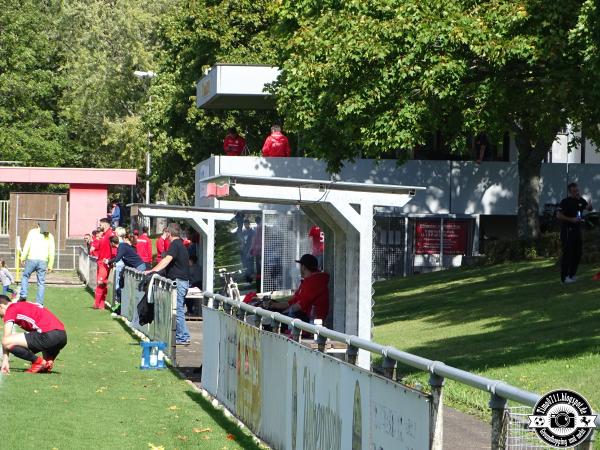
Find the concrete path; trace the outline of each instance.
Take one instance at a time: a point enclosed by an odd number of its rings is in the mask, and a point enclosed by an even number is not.
[[[444,411],[444,450],[481,450],[490,449],[491,431],[490,425],[474,417],[445,406]],[[178,367],[185,377],[201,388],[201,369],[203,349],[203,321],[187,321],[187,322],[190,331],[192,344],[188,346],[178,346],[177,351],[177,357]]]

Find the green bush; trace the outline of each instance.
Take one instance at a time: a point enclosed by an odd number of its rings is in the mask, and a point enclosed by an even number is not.
[[[560,257],[560,251],[561,247],[560,238],[558,233],[547,233],[538,239],[532,240],[506,240],[490,241],[485,243],[485,248],[486,262],[489,264],[497,264],[505,262],[514,261],[532,260],[537,258]]]

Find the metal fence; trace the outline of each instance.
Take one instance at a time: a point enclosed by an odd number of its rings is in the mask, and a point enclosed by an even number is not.
[[[73,252],[77,255],[77,264],[76,268],[79,278],[84,282],[86,286],[93,291],[95,290],[97,283],[96,273],[97,271],[97,258],[89,255],[86,249],[82,246],[73,248]]]
[[[10,200],[0,200],[0,235],[9,235],[9,222]]]
[[[264,233],[263,240],[263,269],[262,292],[269,292],[298,288],[300,276],[298,266],[295,262],[302,254],[311,253],[311,243],[308,233],[313,224],[301,211],[275,212],[267,211],[264,213],[263,226]]]
[[[177,306],[176,283],[166,278],[154,275],[150,284],[148,296],[148,301],[154,305],[154,317],[151,323],[143,326],[139,324],[138,305],[145,293],[138,288],[144,276],[142,273],[126,266],[124,270],[124,283],[121,293],[121,314],[130,328],[138,331],[151,340],[165,342],[167,346],[165,353],[175,365],[176,361],[176,350],[175,339]]]
[[[164,342],[168,345],[165,353],[175,365],[176,358],[175,343],[176,313],[176,282],[156,275],[152,279],[149,302],[154,304],[154,318],[152,324],[140,326],[137,310],[137,306],[144,293],[138,290],[138,286],[143,277],[142,273],[130,268],[124,268],[124,284],[121,294],[121,316],[125,319],[128,326],[142,334],[150,340]],[[79,276],[88,288],[94,291],[96,287],[97,258],[90,256],[84,247],[78,247],[78,262],[77,271]]]
[[[375,224],[373,236],[373,276],[374,280],[380,280],[405,275],[406,257],[406,218],[402,216],[378,213],[374,217]]]
[[[314,325],[271,311],[256,307],[214,293],[204,292],[204,306],[213,309],[218,309],[235,316],[259,328],[265,323],[269,323],[275,332],[279,332],[282,324],[290,328],[292,340],[302,342],[302,333],[306,332],[315,336],[319,351],[324,353],[329,340],[347,345],[345,353],[346,361],[355,365],[359,349],[383,357],[383,373],[389,380],[402,373],[402,365],[430,373],[429,382],[432,400],[432,412],[431,449],[442,449],[443,427],[443,414],[442,393],[444,380],[448,379],[491,394],[489,405],[492,415],[490,438],[492,450],[511,448],[515,449],[540,448],[527,446],[532,432],[517,424],[521,411],[515,411],[511,415],[507,406],[509,400],[523,406],[534,407],[542,395],[523,390],[502,381],[489,379],[448,365],[399,350],[389,346],[384,346],[365,339],[335,331],[319,325]],[[587,442],[579,446],[580,449],[592,449],[591,436]],[[596,424],[600,426],[600,415],[596,420]],[[508,441],[509,436],[513,439]]]

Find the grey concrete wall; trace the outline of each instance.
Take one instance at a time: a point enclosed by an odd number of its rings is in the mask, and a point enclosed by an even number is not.
[[[196,169],[196,206],[226,207],[240,209],[252,209],[266,206],[202,198],[202,185],[200,179],[219,174],[226,176],[251,176],[297,178],[316,180],[336,179],[341,181],[414,186],[422,186],[427,189],[420,192],[400,211],[405,214],[452,214],[515,215],[517,211],[518,193],[518,170],[516,162],[485,162],[479,165],[472,162],[411,160],[400,166],[393,160],[376,161],[363,159],[347,163],[339,173],[333,176],[328,173],[325,162],[310,158],[271,158],[214,156],[199,164]],[[540,204],[557,203],[566,196],[566,184],[570,181],[579,182],[584,196],[589,200],[597,199],[600,205],[600,165],[564,164],[542,164],[542,180]]]

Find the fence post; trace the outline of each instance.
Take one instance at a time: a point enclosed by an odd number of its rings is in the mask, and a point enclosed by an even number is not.
[[[382,367],[383,371],[383,374],[386,378],[391,379],[393,378],[394,369],[396,364],[395,360],[386,356],[383,361]]]
[[[444,378],[434,373],[430,373],[429,384],[431,388],[431,421],[430,440],[431,450],[443,450],[443,386],[445,381]]]
[[[349,344],[346,353],[346,358],[348,363],[356,366],[356,362],[358,353],[358,348],[350,345]]]
[[[291,336],[292,340],[296,342],[300,342],[300,337],[302,332],[303,331],[298,328],[292,326],[291,331]]]
[[[491,443],[491,450],[505,450],[506,446],[506,435],[508,423],[508,416],[506,408],[507,400],[494,394],[492,394],[490,399],[489,406],[492,410],[492,420]]]
[[[592,431],[589,436],[584,442],[580,444],[575,447],[575,450],[593,450],[594,446],[595,436],[595,431]]]
[[[327,342],[327,338],[321,335],[318,335],[317,338],[317,343],[318,351],[322,353],[325,353],[326,344]]]

